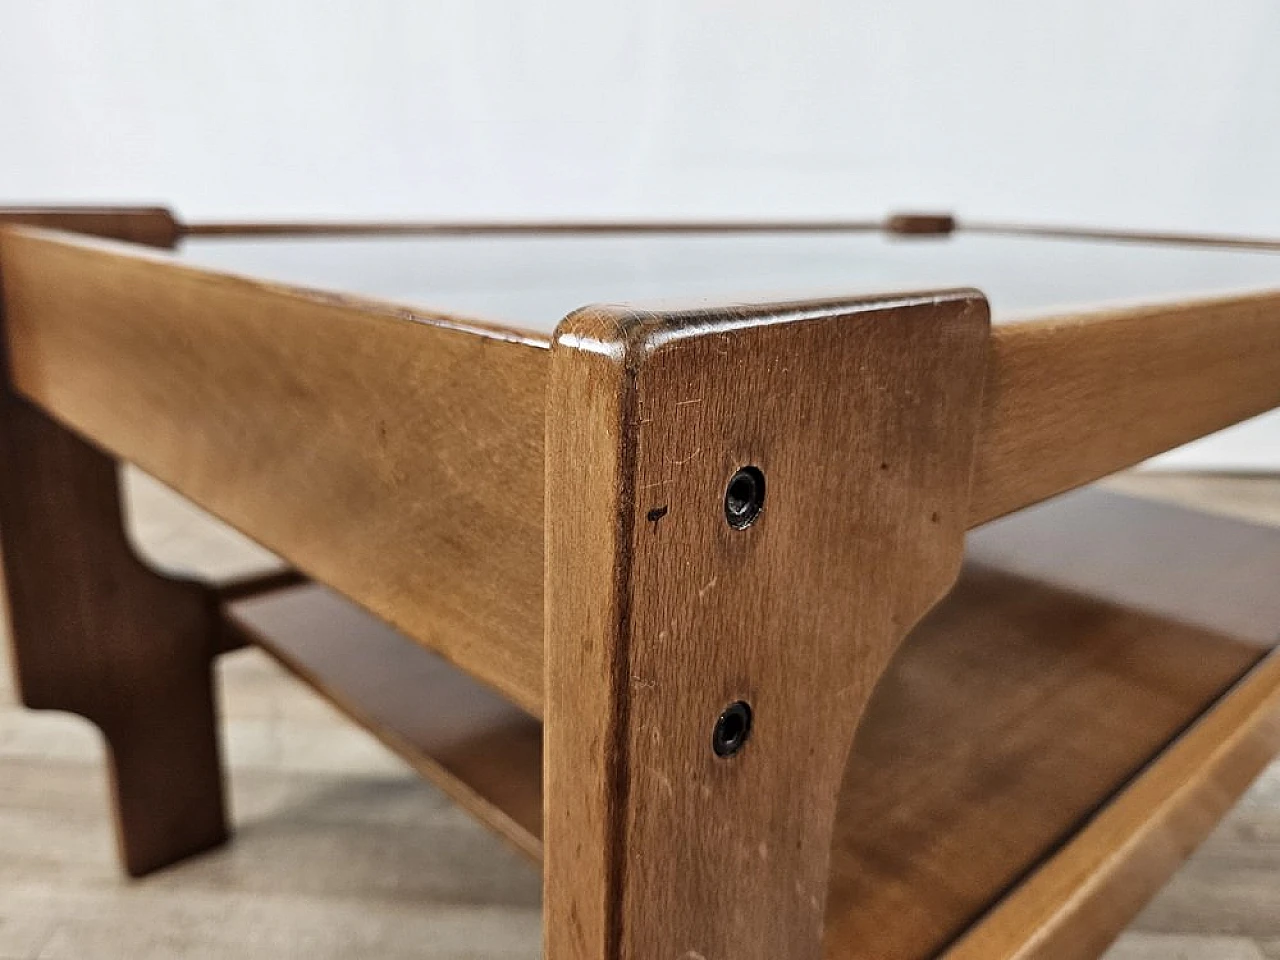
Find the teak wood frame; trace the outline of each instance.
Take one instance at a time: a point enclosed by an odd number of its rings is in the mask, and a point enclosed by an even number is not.
[[[965,530],[1280,403],[1280,357],[1276,294],[1099,312],[989,330],[985,301],[973,291],[659,315],[598,308],[569,316],[550,343],[449,318],[221,276],[124,249],[28,228],[58,226],[165,246],[182,232],[165,211],[22,211],[23,229],[0,230],[0,270],[8,350],[0,505],[19,688],[29,705],[76,710],[102,726],[113,752],[120,841],[130,873],[144,873],[225,837],[208,664],[229,633],[214,590],[147,571],[134,557],[121,528],[113,459],[132,460],[545,719],[546,941],[552,959],[821,956],[827,854],[849,745],[873,686],[905,633],[954,580]],[[767,494],[759,522],[741,531],[726,523],[723,500],[730,475],[747,464],[764,471]],[[732,701],[751,703],[754,726],[744,750],[728,759],[712,751],[712,725]],[[1047,929],[1102,898],[1032,895],[1019,908]],[[1007,956],[1075,956],[1058,941],[1033,947],[988,925],[956,949],[991,938]],[[1273,745],[1274,691],[1258,679],[1254,743]],[[1102,413],[1136,426],[1121,433],[1096,430]],[[1229,370],[1229,387],[1206,393],[1206,377]],[[360,392],[351,382],[376,374],[386,389]],[[1142,366],[1143,378],[1115,378],[1119,363]],[[513,476],[533,489],[524,500],[508,495]],[[1086,850],[1078,869],[1107,879]],[[274,481],[254,474],[270,455]]]

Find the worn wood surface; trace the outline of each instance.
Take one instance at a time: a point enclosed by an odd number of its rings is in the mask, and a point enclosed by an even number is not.
[[[452,319],[194,271],[122,247],[0,230],[0,251],[16,383],[57,418],[153,473],[314,577],[340,590],[533,711],[541,705],[541,525],[540,466],[545,350],[497,329],[461,329]]]
[[[8,271],[18,382],[26,394],[115,453],[137,461],[274,549],[537,713],[542,701],[541,578],[546,339],[443,316],[188,269],[128,249],[10,231],[0,246]],[[1267,408],[1280,398],[1277,296],[1256,297],[1008,323],[993,329],[971,525],[1114,469]],[[495,260],[488,240],[442,241],[446,253],[426,274],[439,289],[494,290],[532,309],[543,293],[592,277],[607,300],[630,289],[613,287],[624,264],[647,264],[650,291],[675,293],[689,277],[702,277],[707,248],[662,238],[650,257],[643,239],[512,240]],[[321,272],[326,282],[346,286],[351,262],[403,280],[406,264],[391,241],[275,243],[257,244]],[[712,257],[720,270],[777,269],[808,282],[862,265],[856,248],[828,250],[811,273],[806,248],[777,247],[778,237],[761,236],[759,249],[728,247]],[[971,246],[912,246],[856,236],[846,242],[881,244],[890,269],[849,279],[922,283],[930,264],[946,263],[953,275],[982,278]],[[1198,259],[1093,273],[1094,245],[1079,243],[1090,290],[1109,291],[1107,276],[1122,275],[1124,289],[1169,292],[1154,281],[1171,273],[1187,288],[1199,287]],[[1214,282],[1274,276],[1274,255],[1191,252],[1211,259]],[[1024,248],[1052,242],[1031,240],[999,248],[1005,276],[1039,276]]]
[[[987,333],[986,305],[964,292],[897,301],[833,302],[663,316],[589,310],[566,319],[557,336],[548,391],[547,456],[546,952],[564,960],[658,956],[819,957],[835,797],[853,733],[873,686],[907,630],[950,586],[958,569]],[[744,531],[725,522],[726,483],[744,465],[758,466],[767,481],[763,513]],[[712,732],[719,713],[736,700],[749,703],[755,719],[742,753],[727,759],[712,752]]]

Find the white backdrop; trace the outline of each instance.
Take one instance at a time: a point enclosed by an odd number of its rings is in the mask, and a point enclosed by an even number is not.
[[[1267,0],[1084,0],[1072,3],[857,2],[688,0],[433,3],[403,0],[0,0],[0,202],[51,200],[159,200],[188,218],[292,216],[632,216],[869,215],[895,208],[939,208],[985,217],[1280,234],[1280,4]],[[1280,419],[1270,418],[1182,452],[1166,463],[1280,469]]]

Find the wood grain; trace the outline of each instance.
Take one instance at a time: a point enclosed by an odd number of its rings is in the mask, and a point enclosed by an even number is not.
[[[16,385],[59,420],[151,473],[321,581],[329,584],[536,713],[541,707],[541,435],[546,351],[507,332],[374,303],[348,300],[194,270],[117,246],[10,229],[0,231],[0,251]]]
[[[210,665],[215,652],[216,616],[212,597],[202,585],[158,576],[136,559],[122,527],[116,462],[14,394],[5,376],[0,389],[0,525],[15,677],[22,700],[30,708],[72,711],[98,725],[107,743],[119,854],[126,870],[135,877],[221,843],[227,837]],[[0,343],[0,374],[8,366]]]
[[[511,601],[501,579],[541,543],[538,532],[504,533],[531,516],[499,481],[476,496],[484,517],[457,514],[457,470],[503,480],[545,452],[529,440],[529,416],[547,416],[548,950],[557,956],[819,955],[828,839],[839,827],[900,813],[905,787],[875,788],[887,752],[843,766],[848,737],[828,736],[806,753],[815,714],[832,729],[878,730],[862,710],[906,629],[950,579],[959,531],[1280,403],[1276,295],[1072,314],[1006,327],[990,343],[987,402],[978,410],[983,339],[975,338],[976,298],[803,305],[659,316],[605,311],[572,317],[561,329],[551,367],[551,403],[536,395],[547,373],[543,343],[514,331],[177,268],[124,250],[8,230],[0,241],[15,367],[22,388],[75,428],[145,465],[536,711],[541,652],[507,627],[542,605],[534,587]],[[89,576],[79,621],[50,617],[20,582],[14,608],[23,692],[36,705],[69,705],[97,721],[113,745],[122,845],[131,872],[167,863],[224,831],[208,688],[209,594],[158,578],[111,543],[109,458],[11,396],[9,457],[31,445],[42,488],[11,484],[5,532],[59,520],[102,526],[107,572]],[[1081,956],[1107,939],[1278,744],[1277,679],[1262,670],[1201,725],[1209,734],[1164,779],[1141,779],[1035,878],[1050,877],[1031,901],[1009,899],[972,936],[995,924],[997,941],[1020,956]],[[867,880],[888,857],[871,842],[837,838],[827,952],[931,953],[1028,852],[1047,849],[1051,817],[1016,823],[1023,831],[947,889],[917,920],[901,922],[903,887],[913,889],[981,841],[960,831],[952,849],[926,830],[903,869],[908,878]],[[278,654],[530,850],[535,793],[523,779],[498,776],[485,753],[455,752],[436,726],[416,741],[358,705],[385,696],[387,664],[339,643]],[[1135,741],[1107,742],[1114,753],[1075,772],[1053,797],[1073,818],[1197,709],[1249,653],[1224,642],[1203,648],[1203,630],[1142,624],[1194,652],[1204,675],[1119,726]],[[737,462],[761,463],[771,477],[769,514],[743,533],[658,502],[710,503]],[[735,697],[757,708],[753,741],[732,761],[713,759],[705,743],[716,710]],[[512,432],[487,447],[486,435],[451,423],[444,440],[413,418],[387,452],[390,413],[435,404],[433,427],[460,409]],[[1017,701],[995,706],[991,742],[1019,757],[1040,746]],[[1040,704],[1080,668],[1035,667],[1015,690],[1061,729],[1072,711],[1057,715]],[[109,657],[84,656],[85,610],[124,638]],[[1190,652],[1160,657],[1159,694],[1184,682]],[[983,417],[973,508],[966,508],[968,470],[957,468]],[[86,514],[65,507],[46,479],[77,475]],[[1096,716],[1124,686],[1088,688],[1080,717]],[[1040,590],[1001,579],[978,582],[992,593],[1043,601]],[[327,510],[346,509],[338,543],[317,543]],[[1126,634],[1104,633],[1096,657],[1138,648]],[[350,699],[330,678],[377,666]],[[918,668],[948,670],[919,683],[940,689],[959,672],[939,656]],[[866,466],[846,515],[827,505]],[[53,647],[33,646],[31,625],[53,619]],[[54,563],[84,568],[86,555],[53,545]],[[439,693],[456,688],[434,668],[416,678]],[[287,495],[261,489],[261,476],[282,474]],[[407,646],[399,670],[430,662]],[[403,534],[387,559],[377,535]],[[959,818],[923,805],[919,821]],[[474,392],[504,382],[504,395],[477,400]],[[818,400],[801,383],[837,384]],[[179,824],[172,803],[200,809]],[[924,712],[887,707],[900,723]]]
[[[1262,656],[1280,624],[1280,600],[1262,574],[1280,563],[1280,532],[1090,489],[990,525],[971,540],[968,559],[955,588],[908,637],[884,674],[859,729],[845,773],[832,848],[825,956],[918,960],[935,955],[1071,836]],[[234,604],[229,613],[244,631],[521,851],[541,858],[541,727],[536,721],[325,589],[305,586]],[[1196,542],[1195,554],[1168,550],[1173,542]]]
[[[945,955],[950,960],[1084,960],[1098,956],[1218,822],[1280,748],[1280,657],[1274,654],[1193,727],[1132,786],[1102,810],[1066,847],[1016,890]]]
[[[226,615],[240,630],[476,816],[530,857],[541,856],[542,781],[542,728],[536,719],[323,587],[308,584],[231,604]]]
[[[1077,313],[994,328],[991,340],[970,522],[974,526],[1091,481],[1280,405],[1280,292],[1214,300]]]
[[[0,225],[7,224],[49,228],[161,248],[175,247],[183,229],[170,211],[161,207],[48,206],[32,207],[0,206]]]
[[[887,669],[863,719],[844,775],[832,851],[825,956],[912,960],[934,956],[1085,823],[1262,656],[1280,624],[1280,600],[1260,573],[1280,563],[1280,531],[1089,490],[1074,494],[994,524],[975,536],[957,585],[909,636]],[[521,851],[541,858],[541,726],[533,719],[322,587],[305,586],[234,604],[229,614],[249,635]],[[1196,554],[1169,552],[1164,541],[1196,542]],[[1200,578],[1191,598],[1182,595],[1192,575]]]
[[[535,960],[540,956],[540,874],[383,749],[258,650],[223,658],[217,669],[231,800],[240,829],[239,840],[142,884],[121,883],[113,876],[109,827],[102,813],[102,753],[95,732],[77,718],[20,708],[11,692],[6,638],[0,652],[0,956],[64,958],[128,956],[137,960],[166,960],[186,950],[212,960],[305,950],[308,960],[336,960],[354,955],[415,960]],[[1273,767],[1111,950],[1106,960],[1252,960],[1276,956],[1280,925],[1274,906],[1280,874],[1280,766]],[[229,549],[230,530],[173,512],[170,492],[154,483],[133,484],[132,512],[146,553],[217,578],[262,567],[257,551]],[[1280,519],[1280,482],[1266,478],[1172,476],[1148,471],[1125,481],[1144,495],[1184,498],[1198,509],[1247,512],[1255,522]],[[1200,593],[1236,604],[1234,574],[1205,569]],[[1106,560],[1108,547],[1100,543],[1095,559]],[[1105,544],[1126,542],[1117,530]],[[1031,511],[1008,520],[1018,525]]]
[[[543,698],[542,601],[545,388],[549,353],[545,339],[453,317],[245,280],[87,241],[8,227],[0,246],[6,272],[17,382],[23,394],[116,455],[134,460],[196,501],[538,714]],[[996,326],[990,342],[970,527],[1263,411],[1280,402],[1280,294],[1064,314]]]
[[[985,302],[963,291],[904,300],[833,302],[663,316],[594,310],[568,317],[557,338],[548,390],[545,952],[556,958],[670,957],[815,958],[820,955],[832,822],[850,740],[870,692],[907,629],[949,588],[958,569],[987,330]],[[738,531],[725,522],[724,491],[735,470],[751,463],[766,477],[765,510],[751,527]],[[725,760],[712,752],[712,729],[725,706],[741,699],[755,712],[751,737],[740,755]]]
[[[885,674],[860,727],[846,773],[833,852],[827,956],[914,960],[935,956],[1075,833],[1270,649],[1280,624],[1280,602],[1265,572],[1280,566],[1280,531],[1086,489],[1010,517],[970,536],[965,567],[955,589],[912,633]],[[1196,543],[1197,551],[1169,550],[1171,543]]]

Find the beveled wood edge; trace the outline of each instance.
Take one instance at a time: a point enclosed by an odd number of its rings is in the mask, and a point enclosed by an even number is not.
[[[1206,837],[1280,749],[1280,650],[1269,654],[1108,804],[1075,836],[943,953],[944,960],[1079,960],[1098,956]]]

